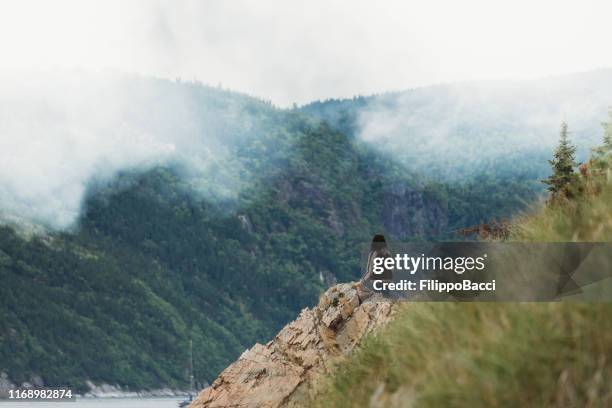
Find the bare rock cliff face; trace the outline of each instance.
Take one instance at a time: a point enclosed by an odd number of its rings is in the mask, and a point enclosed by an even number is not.
[[[383,223],[386,231],[393,237],[400,239],[406,237],[420,237],[435,236],[444,232],[448,227],[448,210],[445,205],[441,203],[439,199],[407,186],[403,184],[392,186],[389,190],[385,192],[383,203]]]
[[[393,308],[391,303],[378,295],[372,295],[363,291],[358,284],[344,283],[331,287],[322,296],[317,307],[302,310],[297,319],[283,328],[274,339],[265,345],[257,344],[243,353],[239,359],[224,370],[211,386],[201,391],[189,408],[236,407],[292,407],[307,406],[312,397],[317,393],[323,375],[329,373],[334,362],[349,354],[357,346],[364,335],[386,324],[392,317]]]

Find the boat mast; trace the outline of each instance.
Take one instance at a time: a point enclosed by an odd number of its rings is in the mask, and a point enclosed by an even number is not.
[[[191,393],[194,389],[194,384],[193,365],[193,353],[192,340],[191,338],[189,343],[190,353],[190,389],[189,394],[191,397]]]

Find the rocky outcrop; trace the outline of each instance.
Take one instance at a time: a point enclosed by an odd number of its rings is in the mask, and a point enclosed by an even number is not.
[[[113,385],[104,383],[96,384],[86,379],[85,383],[89,390],[80,395],[81,397],[90,398],[148,398],[171,397],[183,397],[190,391],[167,388],[146,389],[135,391],[131,391],[118,385]]]
[[[8,391],[15,388],[15,384],[9,379],[8,375],[4,372],[0,372],[0,398],[6,398],[8,394]]]
[[[365,334],[369,333],[388,322],[392,318],[393,306],[389,301],[365,291],[359,284],[343,283],[328,289],[321,297],[318,305],[311,309],[304,309],[296,320],[284,327],[273,340],[264,345],[257,344],[242,354],[239,359],[224,370],[211,386],[203,390],[189,408],[238,407],[289,407],[306,406],[319,389],[323,375],[329,373],[335,363],[355,349]]]
[[[383,223],[385,230],[393,237],[397,239],[408,237],[426,237],[437,236],[446,230],[448,226],[448,211],[438,198],[432,195],[410,187],[405,184],[396,184],[391,186],[385,191],[383,201]]]

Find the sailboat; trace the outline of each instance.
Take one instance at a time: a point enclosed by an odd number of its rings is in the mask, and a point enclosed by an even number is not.
[[[187,407],[193,400],[194,383],[193,368],[193,350],[192,339],[190,339],[189,344],[189,352],[190,358],[189,371],[190,387],[189,385],[188,399],[183,400],[178,402],[178,407],[181,408]]]

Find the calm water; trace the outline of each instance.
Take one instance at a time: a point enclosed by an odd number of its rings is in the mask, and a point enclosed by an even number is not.
[[[0,402],[0,408],[20,408],[24,407],[43,408],[130,408],[177,408],[178,402],[183,398],[105,398],[77,399],[76,401],[68,402]]]

